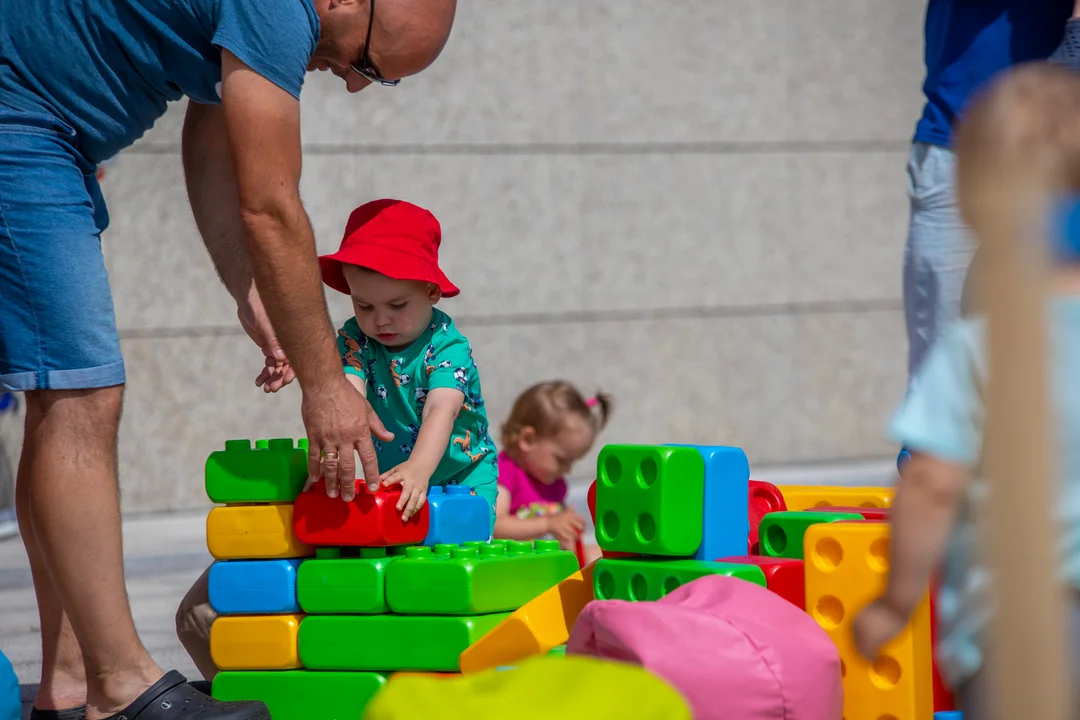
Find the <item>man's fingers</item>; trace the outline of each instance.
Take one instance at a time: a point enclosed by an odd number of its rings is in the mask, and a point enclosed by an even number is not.
[[[352,448],[347,448],[339,459],[339,469],[338,473],[342,499],[350,503],[354,499],[356,492],[356,479],[354,454]]]
[[[383,442],[393,440],[394,435],[388,430],[368,403],[368,421],[370,433]]]
[[[326,488],[328,496],[332,498],[337,497],[339,492],[339,468],[340,458],[337,450],[325,450],[322,460],[322,473],[325,480]]]
[[[322,475],[321,452],[319,445],[314,439],[309,436],[308,440],[309,444],[308,459],[308,484],[314,484]]]
[[[378,489],[380,476],[378,464],[378,458],[371,438],[369,434],[365,433],[359,439],[356,445],[356,449],[359,456],[364,479],[370,491],[374,492]]]

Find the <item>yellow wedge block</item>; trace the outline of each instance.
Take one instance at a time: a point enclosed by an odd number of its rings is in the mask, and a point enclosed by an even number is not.
[[[788,511],[800,511],[820,507],[848,507],[887,508],[891,506],[895,489],[884,487],[799,486],[777,486],[783,496]]]
[[[459,660],[461,672],[466,674],[515,663],[527,657],[547,654],[552,648],[566,643],[577,617],[586,604],[594,599],[593,588],[593,569],[595,560],[523,606],[461,653]]]
[[[230,506],[212,508],[207,519],[207,540],[209,552],[218,560],[247,559],[296,558],[314,555],[314,549],[300,542],[293,532],[293,504],[270,505]]]
[[[889,525],[884,523],[824,523],[808,527],[804,539],[806,609],[837,644],[841,659],[845,720],[929,720],[933,714],[932,656],[928,594],[924,595],[909,623],[898,636],[884,646],[875,662],[867,662],[855,648],[851,626],[860,611],[884,591],[889,559]]]
[[[298,631],[303,615],[244,616],[219,616],[211,626],[210,645],[212,659],[220,670],[285,670],[303,668],[298,652]]]

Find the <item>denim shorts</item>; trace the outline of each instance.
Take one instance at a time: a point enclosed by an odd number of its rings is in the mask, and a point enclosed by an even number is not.
[[[916,142],[911,151],[907,168],[909,182],[910,222],[904,258],[903,281],[904,310],[909,344],[908,371],[910,384],[934,342],[944,329],[959,317],[966,276],[975,252],[976,242],[960,217],[955,190],[956,159],[954,153],[947,148]]]
[[[42,389],[86,389],[124,384],[125,374],[100,236],[108,224],[107,210],[96,177],[96,167],[80,154],[74,129],[51,115],[16,111],[0,106],[0,391],[26,391]]]

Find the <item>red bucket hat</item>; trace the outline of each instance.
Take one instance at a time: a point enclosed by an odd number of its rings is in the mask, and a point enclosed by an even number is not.
[[[428,282],[438,285],[444,297],[453,297],[461,292],[448,279],[438,266],[438,249],[441,243],[441,226],[432,213],[411,203],[392,199],[382,199],[365,203],[353,211],[347,224],[341,245],[338,252],[318,258],[325,285],[345,294],[351,294],[341,266],[347,264],[366,268],[395,279]]]

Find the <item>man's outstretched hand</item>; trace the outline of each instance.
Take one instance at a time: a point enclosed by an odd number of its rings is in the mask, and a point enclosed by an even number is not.
[[[395,436],[387,430],[365,398],[352,387],[342,373],[337,381],[329,382],[315,389],[305,390],[302,403],[302,415],[309,443],[309,478],[305,490],[321,477],[325,479],[327,494],[331,497],[337,497],[339,493],[344,501],[351,501],[355,496],[356,471],[354,453],[359,454],[363,477],[372,492],[378,487],[380,476],[372,435],[383,441],[390,441]]]

